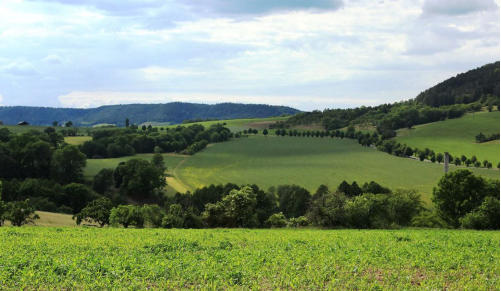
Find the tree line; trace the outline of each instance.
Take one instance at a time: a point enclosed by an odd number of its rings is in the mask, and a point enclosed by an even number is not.
[[[426,160],[435,163],[442,163],[445,158],[443,153],[436,153],[432,150],[428,148],[423,149],[415,148],[388,138],[383,135],[376,132],[368,133],[369,132],[356,131],[354,127],[351,126],[344,130],[321,131],[319,130],[314,131],[306,130],[306,131],[280,129],[275,129],[275,135],[279,136],[300,137],[317,137],[321,138],[325,137],[338,138],[347,138],[357,140],[360,145],[369,147],[370,145],[381,151],[400,157],[414,158],[420,161]],[[463,165],[467,167],[477,167],[492,168],[493,164],[486,160],[480,162],[474,154],[470,159],[464,155],[454,157],[454,156],[448,153],[450,163],[457,165],[455,166]],[[496,168],[500,167],[499,162]]]
[[[176,152],[191,155],[205,148],[208,143],[222,142],[227,140],[233,136],[229,129],[220,124],[211,125],[208,129],[198,124],[194,124],[186,127],[182,125],[172,129],[167,128],[161,132],[156,128],[143,126],[142,130],[132,126],[124,129],[110,129],[96,130],[92,132],[92,140],[84,143],[80,148],[83,153],[89,158],[112,158],[133,155],[137,153],[151,153]]]

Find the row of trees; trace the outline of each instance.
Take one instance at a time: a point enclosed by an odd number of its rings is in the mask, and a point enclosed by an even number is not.
[[[186,127],[179,126],[173,129],[167,128],[162,134],[155,129],[139,131],[131,126],[125,129],[109,129],[92,131],[92,140],[84,143],[80,149],[88,158],[116,157],[133,155],[136,153],[144,153],[179,152],[185,154],[192,154],[203,149],[209,143],[227,141],[233,134],[225,127],[221,124],[216,124],[206,128],[201,125],[196,124]]]
[[[355,127],[349,127],[346,131],[341,130],[323,131],[318,130],[314,131],[304,131],[280,129],[275,129],[275,135],[280,136],[317,137],[346,138],[355,139],[363,146],[375,146],[378,150],[400,157],[414,157],[422,161],[427,160],[434,163],[442,163],[444,160],[444,154],[440,153],[436,153],[428,148],[422,149],[415,148],[391,139],[387,139],[376,132],[370,133],[364,133],[361,131],[355,131]],[[464,165],[468,167],[472,166],[477,167],[492,168],[493,164],[487,160],[481,161],[475,156],[468,158],[464,155],[456,157],[449,154],[449,162],[458,165]],[[499,168],[499,163],[497,167]]]

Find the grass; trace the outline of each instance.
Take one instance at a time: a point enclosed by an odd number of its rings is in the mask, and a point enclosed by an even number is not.
[[[188,158],[175,170],[175,176],[191,189],[214,183],[223,183],[230,182],[240,184],[254,183],[265,189],[269,187],[284,184],[296,184],[313,191],[322,183],[334,190],[344,179],[350,182],[356,181],[360,184],[366,182],[375,181],[393,189],[397,188],[416,189],[422,196],[424,201],[429,203],[433,187],[436,186],[443,173],[443,165],[397,157],[369,148],[360,146],[355,140],[328,138],[282,137],[257,135],[216,144]],[[499,179],[499,170],[471,169],[476,173],[486,177]],[[451,170],[458,169],[454,165]]]
[[[417,126],[413,129],[403,129],[398,131],[397,140],[413,147],[423,149],[427,147],[437,152],[449,152],[454,156],[466,155],[470,159],[474,154],[480,161],[487,160],[492,162],[494,167],[500,162],[499,140],[485,143],[475,143],[475,136],[480,132],[486,134],[500,133],[500,114],[497,110],[496,112],[481,112],[465,115],[464,117],[426,124]]]
[[[71,145],[80,145],[87,141],[92,140],[92,137],[90,136],[69,136],[64,138],[65,142]]]
[[[499,290],[499,231],[418,230],[414,229],[394,230],[338,230],[284,229],[264,230],[230,229],[192,230],[85,228],[66,227],[52,228],[26,227],[20,228],[0,227],[0,284],[4,290],[51,290],[84,289],[88,290],[119,289],[143,290],[206,289],[216,290],[231,289],[249,289],[356,290],[419,289],[442,290]]]
[[[168,126],[163,126],[165,127],[174,128],[180,125],[183,126],[189,126],[195,124],[200,124],[204,126],[204,127],[208,127],[214,124],[221,123],[226,123],[226,127],[233,131],[233,132],[242,131],[249,128],[262,129],[268,128],[269,124],[279,121],[288,119],[290,117],[272,117],[268,118],[260,118],[240,119],[222,120],[210,121],[206,121],[193,123],[172,125]]]

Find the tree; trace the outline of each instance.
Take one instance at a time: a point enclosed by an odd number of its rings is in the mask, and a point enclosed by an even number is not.
[[[500,229],[500,201],[496,197],[489,197],[485,197],[481,205],[460,219],[461,226],[464,228],[479,229]]]
[[[104,194],[114,187],[114,183],[115,185],[113,174],[113,169],[108,169],[104,168],[106,169],[101,169],[94,177],[92,186],[93,190],[100,194]]]
[[[442,162],[444,159],[444,155],[442,153],[438,153],[436,157],[436,159],[438,163],[442,163]]]
[[[62,184],[67,184],[73,182],[79,182],[83,180],[83,169],[86,164],[86,156],[75,146],[71,145],[67,145],[61,149],[56,150],[52,156],[51,173],[53,178],[57,181]]]
[[[165,215],[165,211],[159,206],[155,204],[151,204],[153,205],[144,205],[143,208],[143,213],[145,218],[145,222],[149,224],[150,226],[155,227],[159,227],[162,225],[162,221]]]
[[[81,211],[88,203],[94,200],[99,197],[98,195],[85,185],[77,183],[71,183],[64,186],[63,189],[64,196],[61,200],[61,204],[68,206],[73,210],[73,213],[77,213]]]
[[[84,207],[81,212],[73,216],[73,219],[77,219],[76,220],[77,225],[80,225],[84,221],[90,223],[98,223],[100,227],[109,224],[109,219],[111,210],[113,207],[111,200],[103,197],[95,200],[91,202]]]
[[[263,130],[263,135],[266,136],[268,135],[268,130],[266,129]]]
[[[128,128],[130,124],[130,122],[129,118],[126,118],[125,121],[125,127]]]
[[[4,217],[6,220],[10,221],[13,226],[21,226],[29,223],[33,223],[37,219],[39,219],[39,215],[35,214],[35,209],[29,204],[29,199],[22,201],[14,201],[7,203],[6,207],[6,211]]]
[[[58,121],[53,121],[52,124],[53,127],[57,127],[59,125]]]
[[[123,225],[124,228],[128,228],[129,225],[133,225],[137,228],[141,228],[144,227],[144,223],[145,219],[142,207],[138,206],[130,205],[120,205],[110,210],[109,221],[111,225]]]
[[[163,170],[159,168],[147,161],[139,159],[132,159],[120,165],[115,169],[114,175],[116,186],[120,188],[120,190],[123,194],[137,197],[146,198],[152,195],[155,190],[161,188],[166,184]]]
[[[152,158],[152,159],[151,163],[155,166],[163,171],[167,170],[166,169],[164,162],[164,158],[163,158],[162,154],[158,153],[155,153]]]
[[[444,175],[439,182],[438,187],[434,187],[432,200],[437,210],[438,215],[451,226],[456,228],[460,226],[460,219],[478,207],[487,196],[498,197],[499,193],[499,181],[488,181],[481,177],[473,175],[471,171],[463,169],[452,172]]]
[[[454,160],[454,164],[457,166],[461,165],[461,161],[457,156]]]
[[[277,194],[279,201],[279,211],[283,212],[286,217],[289,218],[303,216],[306,212],[310,203],[311,195],[306,189],[296,185],[283,185],[277,187]]]
[[[73,125],[72,121],[68,121],[65,123],[65,127],[72,127]]]
[[[267,225],[272,228],[281,228],[287,226],[288,221],[287,219],[282,212],[280,212],[278,213],[272,214],[266,221],[266,225]]]
[[[2,182],[0,179],[0,226],[2,226],[4,222],[5,219],[6,205],[2,200]]]
[[[468,159],[467,158],[465,155],[461,155],[461,162],[464,163],[466,163],[464,162]]]
[[[179,204],[171,204],[167,213],[163,218],[162,221],[162,226],[165,228],[183,228],[185,220],[185,215],[182,206]]]

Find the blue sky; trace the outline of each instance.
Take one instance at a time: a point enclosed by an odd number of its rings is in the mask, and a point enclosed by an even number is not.
[[[456,74],[499,59],[499,44],[500,28],[499,1],[489,0],[352,0],[276,0],[200,0],[196,1],[162,0],[2,0],[0,7],[0,104],[65,107],[94,107],[107,104],[154,103],[177,101],[210,103],[233,102],[287,105],[304,110],[372,105],[412,98],[425,89]]]

